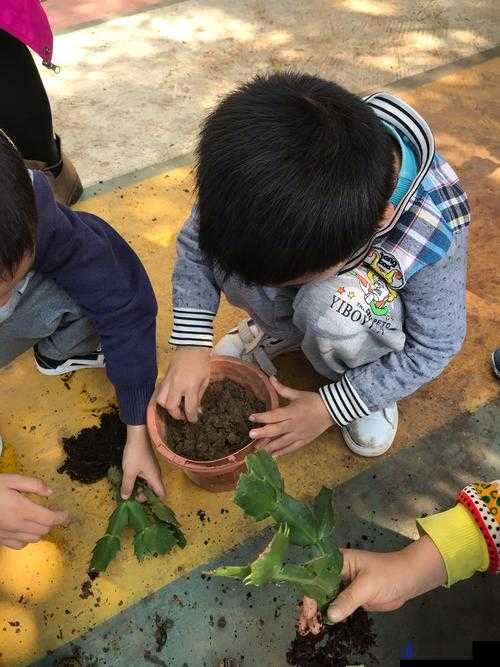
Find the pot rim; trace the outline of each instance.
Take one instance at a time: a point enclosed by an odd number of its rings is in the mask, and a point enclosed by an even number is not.
[[[210,475],[211,473],[219,475],[233,470],[241,464],[249,453],[266,447],[271,438],[263,438],[251,441],[239,450],[218,459],[203,461],[186,458],[174,452],[161,437],[156,425],[157,407],[157,396],[159,387],[157,386],[150,400],[147,411],[147,424],[150,437],[160,454],[171,463],[181,468]],[[277,393],[270,383],[268,377],[258,367],[234,357],[213,355],[210,360],[210,366],[215,365],[222,361],[235,366],[243,367],[258,376],[264,382],[269,394],[267,410],[274,409],[279,406],[279,399]]]

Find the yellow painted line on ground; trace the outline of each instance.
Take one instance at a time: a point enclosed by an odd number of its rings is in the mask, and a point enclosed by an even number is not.
[[[256,531],[258,527],[244,519],[232,503],[230,493],[216,495],[200,490],[176,471],[163,466],[169,501],[182,521],[190,544],[185,550],[138,565],[127,548],[94,587],[94,598],[83,600],[79,596],[92,546],[102,533],[111,504],[105,482],[90,487],[80,486],[55,472],[62,459],[60,438],[96,422],[95,411],[103,410],[114,395],[102,372],[86,371],[73,375],[68,391],[60,379],[44,377],[36,373],[30,353],[25,355],[0,373],[2,397],[0,420],[3,436],[17,448],[23,472],[41,476],[55,488],[55,502],[70,509],[75,520],[69,528],[57,531],[51,539],[18,552],[0,548],[0,665],[23,665],[105,620],[194,567],[218,555]],[[462,175],[470,193],[475,213],[472,227],[469,308],[469,336],[463,351],[441,378],[401,403],[401,426],[393,452],[417,440],[465,411],[478,408],[499,393],[488,367],[488,353],[498,342],[498,297],[491,279],[497,267],[493,241],[500,211],[493,192],[494,117],[494,87],[490,83],[499,62],[493,60],[402,94],[425,114],[437,130],[438,145]],[[86,201],[82,207],[109,220],[131,243],[145,263],[157,292],[160,308],[158,327],[161,371],[165,370],[170,352],[166,344],[170,323],[170,282],[175,253],[174,238],[192,203],[192,176],[185,167]],[[348,455],[337,430],[333,429],[304,450],[281,461],[289,489],[302,495],[313,494],[321,484],[336,485],[373,463]],[[321,382],[298,353],[280,363],[284,379],[297,387],[312,388]],[[215,330],[218,336],[237,321],[240,313],[224,304]],[[195,512],[202,508],[210,519],[202,525]],[[230,513],[221,515],[220,508],[228,508]]]

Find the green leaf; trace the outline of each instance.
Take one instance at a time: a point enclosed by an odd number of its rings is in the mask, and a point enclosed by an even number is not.
[[[168,529],[174,536],[176,540],[178,546],[182,549],[186,546],[187,540],[184,534],[181,529],[177,526],[173,524],[168,524]]]
[[[281,474],[274,458],[266,450],[260,450],[246,458],[247,471],[252,474],[257,478],[268,483],[272,487],[274,488],[278,496],[283,493],[284,485]]]
[[[110,563],[114,558],[120,549],[121,543],[120,538],[115,535],[107,534],[98,540],[94,548],[89,567],[89,572],[104,572]]]
[[[318,528],[318,536],[320,540],[327,540],[330,536],[333,530],[335,523],[335,518],[333,508],[333,503],[332,498],[333,494],[332,490],[323,486],[312,502],[312,510],[314,514]]]
[[[89,568],[90,571],[103,572],[116,555],[120,548],[122,534],[129,521],[128,504],[122,501],[109,517],[106,533],[95,545]]]
[[[149,525],[134,534],[134,551],[138,560],[141,561],[147,556],[164,555],[170,551],[173,547],[177,545],[177,541],[175,535],[170,531],[166,525],[157,521],[154,521]]]
[[[319,541],[319,531],[315,517],[309,507],[304,503],[285,493],[283,497],[272,512],[273,519],[278,523],[286,523],[290,530],[290,543],[301,546],[311,546],[315,544]]]
[[[283,494],[283,480],[274,459],[263,449],[246,458],[247,473],[241,474],[234,498],[235,501],[247,515],[257,521],[267,518],[275,508],[276,504]]]
[[[257,521],[267,518],[276,507],[277,501],[277,494],[275,488],[268,483],[255,477],[251,474],[243,474],[240,477],[237,489],[234,498],[235,503],[249,516]]]
[[[177,538],[167,525],[158,521],[152,529],[154,533],[153,544],[154,544],[155,552],[159,555],[163,555],[171,551],[173,547],[177,546]]]
[[[161,501],[151,488],[144,484],[143,490],[150,508],[153,513],[157,518],[166,523],[180,526],[175,514],[172,509],[163,503]]]
[[[168,525],[162,522],[158,519],[152,513],[148,514],[144,505],[134,500],[127,501],[129,506],[130,522],[134,529],[134,552],[138,560],[142,561],[146,556],[163,555],[170,551],[178,543],[177,538],[173,531],[170,530]]]
[[[251,569],[249,565],[244,566],[222,566],[210,572],[206,573],[213,576],[217,576],[233,578],[244,580],[250,573]]]
[[[187,545],[187,541],[181,529],[180,524],[175,514],[172,509],[163,503],[159,499],[150,487],[144,486],[143,490],[147,500],[148,505],[153,515],[157,517],[157,519],[166,524],[169,530],[174,536],[179,547],[183,548]]]
[[[246,578],[244,583],[259,586],[266,584],[273,580],[281,569],[289,547],[289,528],[285,525],[279,528],[266,548],[251,565],[251,572]]]
[[[108,478],[110,482],[116,501],[119,502],[121,501],[121,496],[120,492],[122,480],[122,471],[116,466],[111,466],[108,470]]]
[[[301,595],[305,595],[316,600],[318,607],[322,607],[335,597],[339,589],[341,578],[340,572],[329,568],[329,556],[323,556],[300,565],[290,564],[284,565],[277,577],[280,582],[287,582],[292,584],[297,588]]]

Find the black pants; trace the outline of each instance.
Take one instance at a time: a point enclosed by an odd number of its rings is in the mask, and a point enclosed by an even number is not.
[[[50,105],[46,92],[30,51],[25,45],[7,32],[0,30],[0,83],[1,91],[0,114],[0,128],[10,137],[26,160],[38,160],[54,166],[59,160],[59,151],[54,138]]]

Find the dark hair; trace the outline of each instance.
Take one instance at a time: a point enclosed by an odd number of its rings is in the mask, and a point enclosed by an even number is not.
[[[309,273],[323,271],[346,259],[370,239],[387,206],[394,182],[394,167],[391,141],[380,120],[365,102],[337,85],[314,76],[291,72],[260,75],[228,95],[206,119],[202,127],[197,152],[197,185],[200,222],[200,246],[203,252],[228,275],[235,274],[246,282],[277,284],[295,279]]]
[[[26,252],[34,252],[36,233],[36,225],[37,219],[35,198],[32,184],[28,171],[18,150],[5,134],[0,129],[0,279],[6,275],[12,277],[15,273]]]

